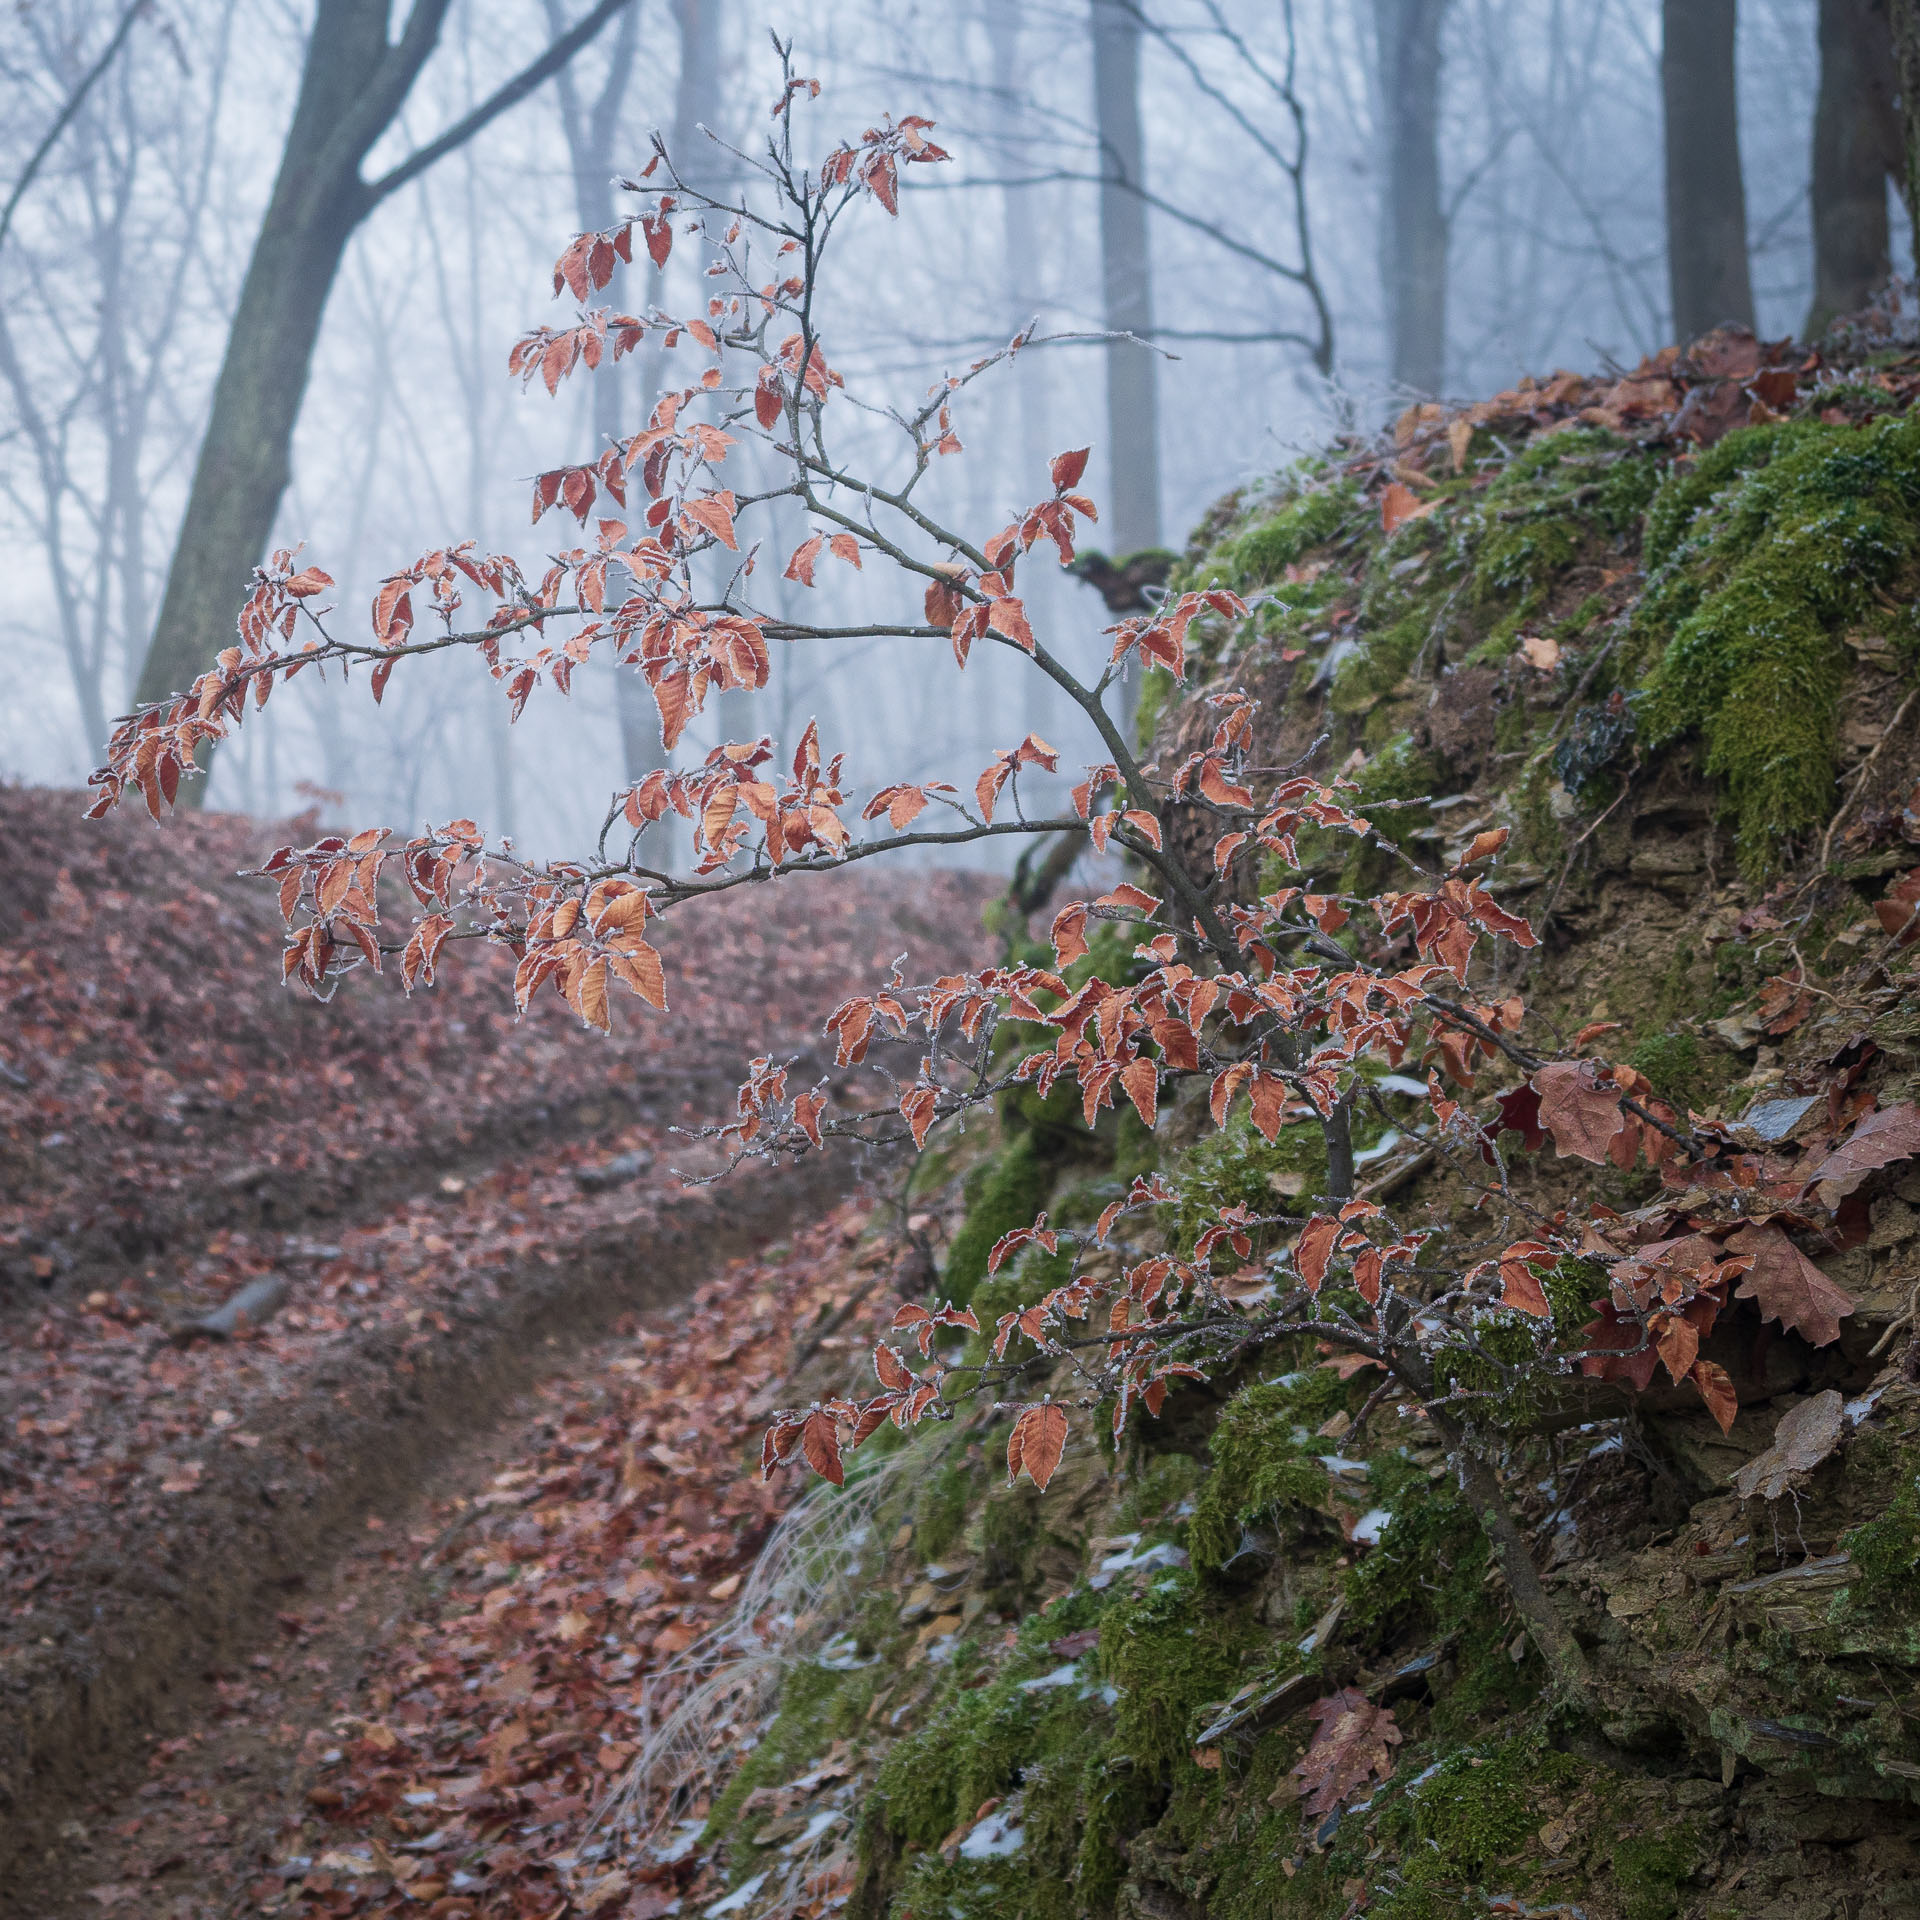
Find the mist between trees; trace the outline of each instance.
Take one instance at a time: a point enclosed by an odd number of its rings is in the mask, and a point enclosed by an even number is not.
[[[925,113],[957,156],[910,220],[853,233],[821,330],[838,368],[902,406],[1036,321],[1038,343],[962,397],[954,427],[979,456],[933,478],[941,518],[986,527],[1044,491],[1049,454],[1091,442],[1098,545],[1118,558],[1181,542],[1212,500],[1348,424],[1372,426],[1420,393],[1481,393],[1559,365],[1631,364],[1676,335],[1732,318],[1779,336],[1852,303],[1905,254],[1887,27],[1873,0],[1739,1],[1555,0],[788,0],[414,0],[327,0],[283,12],[216,0],[147,0],[135,9],[30,0],[0,26],[0,533],[9,560],[0,774],[78,785],[118,712],[187,682],[229,633],[260,545],[296,545],[337,579],[341,623],[356,623],[387,571],[464,537],[536,567],[563,536],[528,526],[529,477],[641,426],[657,390],[698,376],[653,347],[549,393],[507,377],[508,348],[530,325],[572,325],[577,307],[548,271],[569,236],[631,210],[613,181],[643,164],[654,127],[715,186],[762,140],[776,29],[833,96],[833,122]],[[467,813],[536,852],[585,836],[613,787],[663,761],[653,704],[637,677],[596,665],[576,681],[569,712],[544,691],[511,729],[501,687],[453,657],[397,678],[377,734],[369,701],[292,688],[220,755],[206,789],[209,806],[411,825]],[[766,691],[712,701],[674,756],[683,765],[722,737],[795,739],[810,716],[903,778],[961,780],[1031,730],[1081,759],[1085,718],[992,659],[954,684],[873,643],[777,654]],[[1131,589],[1095,566],[1093,582],[1038,568],[1023,591],[1061,656],[1084,666]],[[693,309],[704,259],[696,243],[605,297]],[[851,571],[824,567],[810,617],[855,606]],[[756,584],[776,615],[799,522]]]

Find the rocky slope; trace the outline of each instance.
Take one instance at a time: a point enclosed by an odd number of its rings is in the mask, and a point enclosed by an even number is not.
[[[1806,1181],[1848,1129],[1882,1114],[1890,1148],[1796,1244],[1846,1300],[1838,1338],[1817,1348],[1737,1302],[1710,1336],[1740,1401],[1725,1433],[1690,1390],[1507,1406],[1502,1480],[1595,1677],[1592,1713],[1555,1699],[1429,1425],[1375,1397],[1377,1378],[1303,1342],[1170,1401],[1111,1448],[1076,1445],[1045,1493],[1006,1486],[1004,1418],[986,1407],[897,1447],[835,1499],[859,1507],[832,1547],[851,1595],[794,1660],[772,1717],[750,1702],[719,1722],[698,1767],[664,1756],[638,1784],[663,1825],[632,1856],[654,1907],[716,1870],[734,1890],[707,1913],[1004,1916],[1356,1915],[1873,1916],[1910,1912],[1920,1854],[1920,1134],[1904,1120],[1920,1087],[1920,727],[1914,724],[1920,653],[1920,360],[1872,316],[1810,351],[1721,334],[1620,377],[1554,376],[1463,410],[1415,408],[1379,443],[1349,443],[1220,503],[1177,565],[1172,585],[1232,585],[1254,617],[1218,632],[1188,688],[1150,688],[1142,723],[1166,765],[1211,727],[1206,694],[1241,687],[1262,701],[1263,761],[1344,768],[1405,850],[1437,867],[1488,825],[1514,830],[1497,891],[1544,936],[1514,984],[1560,1030],[1593,1029],[1696,1129],[1764,1151],[1775,1182]],[[1205,1132],[1191,1111],[1082,1134],[1031,1102],[927,1154],[916,1178],[917,1230],[983,1322],[1047,1284],[1038,1250],[988,1279],[985,1249],[1044,1205],[1058,1224],[1090,1219],[1133,1170],[1176,1161],[1220,1198],[1311,1192],[1320,1150],[1312,1130]],[[1468,1177],[1415,1142],[1408,1096],[1383,1081],[1362,1156],[1367,1187],[1413,1216],[1499,1226],[1502,1205],[1601,1200],[1660,1229],[1740,1203],[1636,1170],[1559,1159],[1526,1125],[1498,1134],[1503,1181]],[[1323,888],[1385,885],[1387,855],[1302,850]]]

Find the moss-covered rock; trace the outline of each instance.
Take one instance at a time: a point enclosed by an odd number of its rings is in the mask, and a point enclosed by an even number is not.
[[[1648,513],[1646,556],[1653,577],[1633,623],[1648,668],[1646,730],[1655,745],[1694,728],[1707,740],[1707,769],[1725,782],[1743,868],[1757,878],[1777,870],[1789,840],[1827,818],[1833,804],[1838,696],[1846,668],[1840,634],[1920,550],[1920,421],[1906,415],[1862,429],[1799,420],[1736,431],[1668,482]]]

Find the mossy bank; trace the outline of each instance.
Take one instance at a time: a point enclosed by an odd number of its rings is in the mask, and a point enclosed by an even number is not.
[[[1874,1920],[1912,1912],[1920,1865],[1920,1390],[1909,1304],[1920,1278],[1920,1170],[1894,1165],[1863,1189],[1857,1227],[1821,1261],[1857,1305],[1834,1349],[1775,1338],[1730,1435],[1674,1396],[1628,1418],[1568,1419],[1547,1402],[1503,1405],[1505,1492],[1596,1677],[1592,1711],[1557,1698],[1426,1419],[1375,1403],[1379,1376],[1305,1340],[1267,1349],[1104,1443],[1078,1436],[1047,1492],[1005,1484],[1005,1417],[981,1406],[895,1449],[875,1517],[853,1547],[863,1598],[822,1658],[797,1667],[708,1822],[742,1916],[838,1907],[863,1920],[1076,1920],[1582,1913],[1592,1920]],[[1671,359],[1613,386],[1559,375],[1461,413],[1417,408],[1387,440],[1344,443],[1218,505],[1179,561],[1172,587],[1233,586],[1251,617],[1196,627],[1189,685],[1148,684],[1141,733],[1166,766],[1214,725],[1206,695],[1232,685],[1260,699],[1263,765],[1317,751],[1419,865],[1439,870],[1488,825],[1514,830],[1499,887],[1543,934],[1524,981],[1529,1002],[1568,1033],[1593,1023],[1675,1109],[1729,1125],[1809,1063],[1849,1062],[1885,1106],[1920,1089],[1920,1009],[1876,909],[1920,853],[1920,729],[1904,724],[1919,659],[1920,367],[1891,355],[1833,370],[1795,361],[1792,402],[1773,408],[1702,382],[1719,427],[1688,437]],[[987,1251],[1010,1226],[1091,1219],[1134,1172],[1172,1166],[1209,1207],[1317,1191],[1325,1170],[1316,1129],[1214,1131],[1188,1106],[1085,1133],[1067,1107],[1025,1098],[967,1134],[933,1138],[906,1202],[942,1268],[938,1295],[972,1301],[984,1324],[1056,1277],[1035,1248],[989,1278]],[[1344,1688],[1394,1716],[1392,1763],[1328,1815],[1303,1812],[1310,1707]],[[1468,1228],[1482,1194],[1407,1153],[1413,1083],[1377,1079],[1356,1141],[1368,1178],[1391,1172],[1400,1203]],[[1785,1503],[1742,1498],[1731,1479],[1799,1400],[1830,1387],[1848,1399],[1844,1444]],[[1651,1197],[1652,1175],[1560,1163],[1507,1135],[1507,1199],[1542,1211],[1596,1198],[1624,1212]],[[1386,884],[1389,854],[1331,841],[1299,849],[1313,883],[1351,889]],[[1552,1337],[1570,1351],[1601,1277],[1576,1265],[1551,1277]],[[1193,1202],[1157,1223],[1164,1245],[1192,1250]],[[1674,388],[1665,414],[1634,415],[1633,382]],[[1119,980],[1132,960],[1116,945],[1080,963]]]

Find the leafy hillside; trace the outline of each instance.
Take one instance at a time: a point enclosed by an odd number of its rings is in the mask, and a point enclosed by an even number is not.
[[[1601,1353],[1559,1389],[1497,1367],[1499,1312],[1486,1314],[1483,1371],[1456,1373],[1443,1396],[1497,1454],[1500,1486],[1593,1678],[1584,1709],[1552,1683],[1438,1429],[1364,1358],[1297,1336],[1125,1423],[1112,1445],[1077,1434],[1044,1490],[1006,1475],[1010,1409],[984,1405],[904,1441],[883,1431],[821,1505],[858,1503],[834,1548],[850,1597],[795,1657],[771,1720],[748,1697],[700,1756],[642,1755],[631,1867],[659,1902],[728,1879],[715,1914],[1220,1917],[1487,1914],[1875,1916],[1907,1912],[1920,1862],[1920,1334],[1920,999],[1913,974],[1920,881],[1920,623],[1920,364],[1864,325],[1814,354],[1725,333],[1622,376],[1535,381],[1462,411],[1417,407],[1380,443],[1348,443],[1219,503],[1176,567],[1171,590],[1233,587],[1251,618],[1195,625],[1193,678],[1151,687],[1142,722],[1163,769],[1204,744],[1229,691],[1260,701],[1253,763],[1343,769],[1372,820],[1423,871],[1449,868],[1495,827],[1513,836],[1489,890],[1542,936],[1497,983],[1675,1117],[1698,1156],[1571,1155],[1544,1097],[1508,1059],[1432,1061],[1480,1127],[1481,1153],[1456,1154],[1420,1121],[1425,1079],[1380,1074],[1356,1130],[1361,1191],[1486,1249],[1592,1201],[1649,1268],[1686,1239],[1767,1248],[1683,1340],[1727,1381],[1717,1418],[1668,1352]],[[1147,1128],[1124,1108],[1087,1134],[1053,1100],[1006,1095],[994,1131],[933,1137],[915,1176],[916,1228],[984,1329],[951,1358],[981,1360],[997,1318],[1059,1276],[1044,1244],[988,1252],[1045,1207],[1057,1228],[1087,1224],[1148,1167],[1179,1168],[1190,1209],[1164,1209],[1159,1244],[1190,1257],[1201,1214],[1317,1192],[1327,1166],[1317,1125],[1205,1127],[1184,1101]],[[1345,895],[1395,885],[1392,847],[1303,835],[1295,884]],[[1540,1299],[1562,1353],[1605,1347],[1604,1267],[1556,1266]],[[1215,1260],[1222,1292],[1258,1306],[1274,1228]],[[1282,882],[1244,861],[1243,899]],[[1123,947],[1081,963],[1126,979]]]

